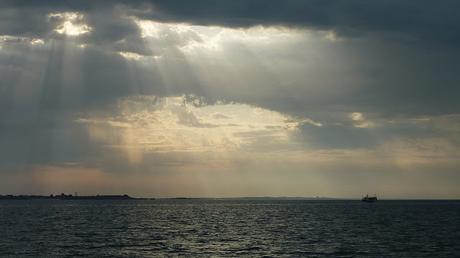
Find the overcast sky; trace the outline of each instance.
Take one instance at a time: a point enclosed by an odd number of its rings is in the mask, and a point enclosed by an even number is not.
[[[61,192],[87,194],[130,194],[136,196],[218,196],[322,196],[356,198],[367,193],[387,198],[460,198],[460,1],[327,0],[137,1],[0,1],[0,194],[48,194]]]

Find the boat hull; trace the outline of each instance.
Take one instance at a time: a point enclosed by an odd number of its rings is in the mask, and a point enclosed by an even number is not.
[[[377,200],[377,198],[375,197],[366,197],[362,198],[362,201],[365,202],[376,202]]]

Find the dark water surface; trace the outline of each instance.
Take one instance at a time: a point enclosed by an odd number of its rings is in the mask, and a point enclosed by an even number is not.
[[[21,200],[13,201],[1,200],[0,205],[0,256],[60,257],[66,256],[117,257],[150,257],[183,255],[190,256],[270,256],[314,257],[331,256],[357,257],[460,257],[460,201],[381,201],[369,204],[356,201],[344,201],[204,200],[149,200],[97,201]]]

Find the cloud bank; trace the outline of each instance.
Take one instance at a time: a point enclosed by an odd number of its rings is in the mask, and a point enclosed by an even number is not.
[[[141,195],[237,196],[242,195],[328,195],[351,197],[376,190],[389,197],[420,197],[447,198],[458,197],[460,130],[459,82],[460,78],[457,2],[345,1],[174,1],[0,1],[0,160],[1,189],[8,192],[47,193],[67,189],[80,192],[87,186],[91,193],[101,189],[109,193],[124,191]],[[88,179],[73,181],[79,174]]]

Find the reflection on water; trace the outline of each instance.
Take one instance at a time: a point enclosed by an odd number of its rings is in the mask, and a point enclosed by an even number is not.
[[[98,257],[113,256],[139,257],[169,255],[234,256],[238,255],[275,256],[369,256],[376,257],[389,256],[428,257],[439,256],[452,257],[460,255],[460,202],[448,201],[386,201],[370,204],[353,201],[317,201],[181,200],[123,201],[87,201],[25,200],[19,201],[0,201],[0,256],[94,256]]]

